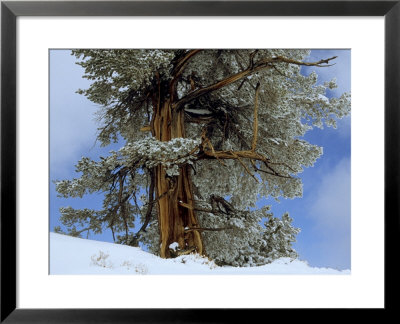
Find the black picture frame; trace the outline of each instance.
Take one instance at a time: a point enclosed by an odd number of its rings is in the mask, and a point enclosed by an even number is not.
[[[243,315],[248,318],[262,318],[269,309],[103,309],[16,309],[16,235],[17,188],[16,179],[16,134],[17,129],[16,120],[16,19],[20,16],[384,16],[385,20],[385,194],[385,302],[384,311],[396,309],[397,299],[394,294],[397,290],[399,281],[395,272],[394,256],[398,256],[396,239],[400,237],[399,232],[400,223],[399,216],[400,197],[399,192],[399,163],[400,147],[399,143],[400,115],[400,1],[245,1],[165,1],[1,1],[1,8],[1,296],[1,323],[147,323],[151,322],[164,323],[242,322],[239,318]]]

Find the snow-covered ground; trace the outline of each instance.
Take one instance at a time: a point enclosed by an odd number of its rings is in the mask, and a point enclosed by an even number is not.
[[[315,268],[311,267],[305,262],[298,260],[292,260],[288,258],[281,258],[270,264],[256,267],[220,267],[215,265],[212,261],[198,255],[189,255],[183,256],[173,259],[162,259],[139,248],[110,243],[77,238],[54,233],[50,233],[50,274],[137,274],[141,275],[148,274],[225,274],[329,274],[350,274],[350,270],[339,271],[327,268]]]

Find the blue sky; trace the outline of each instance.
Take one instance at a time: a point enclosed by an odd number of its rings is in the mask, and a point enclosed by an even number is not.
[[[280,216],[287,211],[294,220],[294,226],[302,228],[294,245],[302,260],[306,260],[311,266],[328,267],[339,269],[350,269],[351,231],[350,200],[351,118],[347,117],[338,121],[338,128],[316,129],[306,134],[305,139],[324,148],[324,154],[312,168],[307,168],[300,176],[304,184],[303,198],[291,199],[280,199],[279,203],[271,199],[262,201],[258,204],[271,204],[275,216]],[[83,156],[88,156],[94,159],[107,155],[110,150],[119,148],[118,143],[101,149],[96,141],[97,126],[94,115],[98,107],[83,96],[75,93],[78,88],[88,88],[89,82],[82,78],[83,69],[75,63],[75,59],[68,50],[51,50],[50,55],[50,231],[59,224],[59,208],[67,205],[77,208],[100,208],[102,195],[98,194],[72,199],[57,198],[52,180],[70,179],[77,176],[74,171],[76,162]],[[351,82],[350,50],[313,50],[307,60],[312,61],[337,55],[336,64],[329,68],[320,68],[302,67],[302,74],[308,74],[315,70],[319,76],[318,83],[337,77],[339,87],[327,93],[327,97],[338,96],[344,92],[350,92]],[[88,237],[92,240],[112,241],[111,231],[107,230],[102,234]]]

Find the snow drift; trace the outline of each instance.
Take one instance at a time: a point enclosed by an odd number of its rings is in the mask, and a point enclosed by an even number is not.
[[[172,259],[162,259],[139,248],[122,245],[78,238],[50,232],[50,274],[115,274],[145,275],[150,274],[206,274],[210,275],[221,274],[231,274],[235,275],[242,274],[332,274],[350,274],[350,270],[340,271],[328,268],[313,268],[303,261],[286,258],[279,259],[270,264],[254,267],[232,267],[228,266],[220,267],[207,258],[194,254],[182,256]]]

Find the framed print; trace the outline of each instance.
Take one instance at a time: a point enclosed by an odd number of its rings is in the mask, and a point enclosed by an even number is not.
[[[3,1],[1,7],[1,160],[1,320],[6,323],[33,322],[234,322],[238,316],[265,316],[270,309],[392,309],[395,303],[391,296],[399,280],[393,274],[398,233],[399,93],[399,26],[400,4],[396,1],[163,1]],[[308,128],[328,126],[351,112],[351,116],[332,138],[316,132],[311,142],[326,147],[327,162],[311,176],[320,179],[305,185],[313,199],[304,199],[304,205],[293,203],[290,212],[304,213],[304,237],[295,247],[304,252],[303,241],[320,254],[321,264],[308,256],[310,264],[298,263],[291,245],[299,231],[280,205],[276,205],[283,218],[275,218],[266,207],[264,217],[269,220],[261,237],[241,236],[240,226],[261,226],[255,206],[248,208],[256,182],[258,196],[293,198],[304,194],[294,175],[303,171],[302,166],[312,166],[323,150],[301,139]],[[70,236],[90,238],[107,228],[108,241],[122,244],[131,251],[141,245],[186,269],[190,263],[196,271],[187,272],[135,260],[144,256],[116,257],[110,245],[85,246]],[[121,136],[128,142],[97,162],[81,155],[95,156],[93,147],[78,151],[81,136],[89,138],[97,130],[79,114],[83,105],[113,107],[98,114],[104,120],[96,139],[106,145]],[[65,198],[80,197],[101,187],[103,200],[91,197],[80,207],[57,199],[56,193]],[[337,82],[349,85],[339,93],[331,75],[321,76],[317,84],[314,69],[329,66],[336,71]],[[210,259],[192,259],[193,252],[203,253],[203,239]],[[210,238],[226,232],[225,243],[211,244]],[[274,265],[275,272],[254,272],[255,267]],[[76,168],[83,176],[74,180],[70,168],[79,160]],[[219,181],[196,180],[195,176],[204,174]],[[82,253],[87,253],[82,268],[77,267]],[[222,271],[203,274],[204,266]],[[142,112],[131,120],[132,108]],[[76,61],[83,69],[75,75]],[[225,165],[235,162],[229,174]],[[215,168],[202,167],[210,160]],[[122,57],[132,63],[128,70]],[[128,124],[139,130],[135,136]],[[192,63],[192,73],[184,71]],[[135,88],[132,78],[142,86]],[[188,120],[192,126],[180,126]],[[63,107],[61,114],[53,107]],[[105,75],[104,66],[111,67]],[[209,215],[206,222],[201,213]]]

